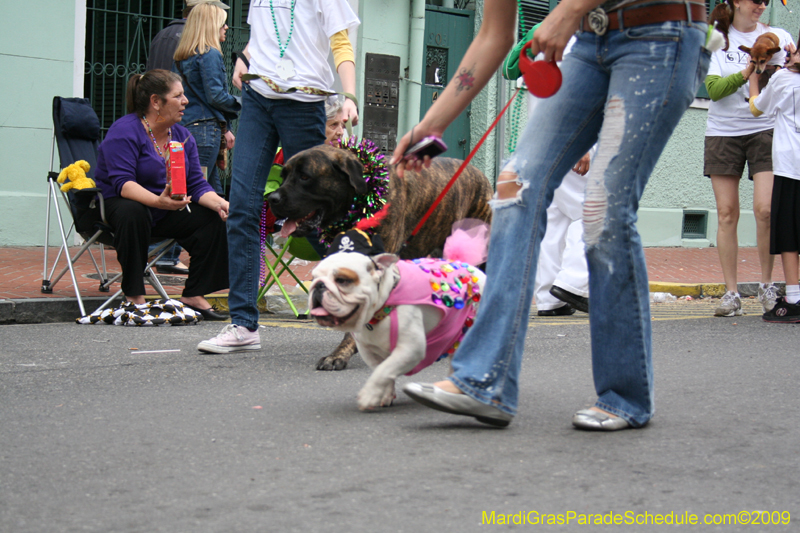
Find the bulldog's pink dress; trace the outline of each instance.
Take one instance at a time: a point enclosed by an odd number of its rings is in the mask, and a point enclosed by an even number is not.
[[[415,374],[441,358],[454,353],[466,331],[471,326],[476,313],[476,305],[480,298],[479,278],[475,274],[478,269],[466,263],[427,259],[401,260],[397,264],[400,274],[400,281],[387,300],[383,311],[388,312],[391,322],[390,349],[395,350],[399,333],[395,305],[429,305],[438,309],[442,314],[442,318],[438,325],[427,335],[427,346],[425,358],[406,375]]]

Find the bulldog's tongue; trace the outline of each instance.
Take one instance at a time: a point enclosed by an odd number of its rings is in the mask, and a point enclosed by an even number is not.
[[[286,220],[283,224],[280,233],[280,237],[286,238],[290,235],[296,230],[297,226],[297,222],[292,220]]]
[[[322,307],[313,308],[310,312],[311,315],[318,316],[327,316],[330,314]]]

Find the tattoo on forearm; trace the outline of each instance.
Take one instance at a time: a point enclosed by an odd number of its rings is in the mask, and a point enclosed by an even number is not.
[[[456,77],[456,91],[457,93],[463,90],[469,90],[474,87],[475,79],[473,74],[474,72],[474,66],[470,69],[461,69],[459,73]]]

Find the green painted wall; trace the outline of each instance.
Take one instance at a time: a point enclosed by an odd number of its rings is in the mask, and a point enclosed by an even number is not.
[[[42,6],[33,13],[31,2],[8,2],[0,31],[0,109],[0,164],[4,171],[0,175],[0,245],[40,245],[44,243],[46,198],[46,174],[49,169],[52,132],[52,100],[55,95],[72,96],[75,37],[75,2],[71,0],[36,1]]]
[[[471,149],[475,147],[494,121],[502,107],[498,107],[498,95],[502,78],[498,74],[474,99],[470,107],[471,116],[470,131]],[[485,173],[493,184],[496,180],[496,160],[498,155],[496,150],[497,136],[497,131],[493,130],[489,135],[482,146],[476,153],[471,163]],[[475,34],[477,34],[482,22],[484,0],[477,0],[475,10]]]
[[[0,158],[4,171],[0,178],[0,246],[43,244],[46,201],[46,173],[49,169],[52,122],[51,117],[52,96],[73,96],[73,86],[80,86],[80,80],[74,81],[74,72],[82,73],[82,59],[74,65],[75,27],[83,32],[82,15],[86,4],[81,0],[37,0],[43,7],[37,10],[35,35],[29,25],[13,23],[30,17],[30,2],[19,2],[8,5],[0,37],[0,107]],[[696,246],[714,244],[716,231],[716,216],[710,183],[702,174],[702,156],[706,110],[693,107],[686,113],[657,165],[641,203],[639,228],[646,245]],[[401,58],[401,75],[409,65],[410,1],[370,0],[356,3],[362,24],[357,34],[358,98],[363,101],[363,66],[366,52],[395,55]],[[471,139],[474,146],[491,123],[513,90],[513,82],[504,87],[499,77],[474,100],[471,111]],[[506,157],[509,125],[505,120],[504,136],[491,135],[472,162],[494,181],[497,167]],[[680,240],[683,209],[709,210],[708,240]],[[741,186],[743,214],[740,223],[740,242],[744,245],[755,245],[755,230],[751,211],[753,186],[745,179]],[[800,24],[800,13],[794,13],[775,1],[764,17],[796,36]],[[413,124],[408,118],[409,92],[419,87],[405,79],[400,86],[399,135],[405,133]],[[475,32],[482,22],[483,0],[478,0],[475,9]],[[76,4],[80,13],[76,20]]]

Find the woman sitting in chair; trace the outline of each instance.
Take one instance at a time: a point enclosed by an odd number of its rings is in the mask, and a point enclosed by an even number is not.
[[[225,320],[208,303],[204,295],[228,288],[228,253],[226,227],[229,205],[203,178],[195,141],[186,128],[178,124],[181,120],[187,101],[179,76],[172,72],[156,69],[141,75],[135,74],[128,83],[126,98],[128,114],[112,124],[99,148],[95,179],[104,196],[106,217],[114,232],[114,245],[123,274],[122,289],[128,301],[137,304],[145,303],[144,270],[147,259],[148,243],[173,237],[191,256],[189,273],[181,299],[184,304],[199,312],[206,320]],[[172,199],[167,177],[170,141],[182,142],[185,156],[186,196],[183,200]]]

